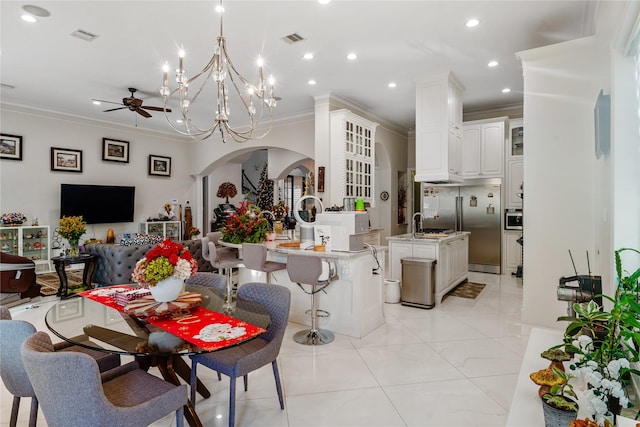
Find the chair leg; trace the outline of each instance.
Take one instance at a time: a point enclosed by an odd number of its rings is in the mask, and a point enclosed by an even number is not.
[[[230,378],[230,392],[229,415],[229,427],[235,427],[235,409],[236,387],[236,382],[237,378],[235,376]]]
[[[36,397],[35,396],[31,398],[30,416],[29,421],[29,427],[36,427],[38,410],[38,401]]]
[[[284,408],[284,403],[279,372],[276,359],[272,363],[272,365],[278,396],[280,404],[282,411]]]
[[[197,381],[197,363],[193,358],[192,361],[190,380],[190,398],[192,405],[195,411],[196,401],[196,395],[197,387],[196,388]]]
[[[176,412],[176,427],[183,427],[184,423],[183,424],[184,418],[184,411],[182,405]]]
[[[18,396],[14,396],[13,399],[11,414],[10,421],[10,427],[16,427],[19,408],[20,402],[20,397]]]

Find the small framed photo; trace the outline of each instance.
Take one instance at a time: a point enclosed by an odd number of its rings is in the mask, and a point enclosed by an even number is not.
[[[170,177],[171,175],[171,158],[162,156],[154,155],[149,155],[149,175],[165,176]]]
[[[22,160],[22,137],[13,135],[4,134],[0,134],[0,159]]]
[[[82,172],[82,151],[55,147],[51,147],[51,171]]]
[[[129,143],[130,142],[106,138],[103,138],[103,144],[102,161],[109,161],[125,163],[129,163]]]

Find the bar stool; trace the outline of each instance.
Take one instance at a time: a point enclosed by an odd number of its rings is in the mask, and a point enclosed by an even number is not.
[[[328,317],[329,313],[318,308],[318,302],[317,293],[323,291],[332,282],[338,279],[335,269],[335,264],[327,262],[316,256],[289,254],[287,261],[287,269],[290,280],[296,283],[306,293],[311,295],[311,310],[307,311],[311,317],[311,328],[296,333],[293,338],[296,342],[306,345],[321,345],[330,343],[335,339],[334,334],[330,331],[318,328],[318,317]],[[302,284],[311,285],[311,291],[306,291]]]
[[[206,237],[201,238],[202,244],[202,254],[204,259],[210,262],[212,266],[222,274],[226,276],[226,294],[225,303],[222,310],[227,311],[233,307],[232,300],[232,292],[233,284],[232,280],[233,268],[240,268],[243,264],[241,259],[228,255],[224,256],[218,253],[215,243]]]
[[[242,246],[242,258],[244,266],[249,269],[257,271],[265,272],[267,276],[266,283],[271,284],[272,272],[283,270],[287,268],[287,264],[273,261],[267,261],[267,248],[263,244],[245,243]]]

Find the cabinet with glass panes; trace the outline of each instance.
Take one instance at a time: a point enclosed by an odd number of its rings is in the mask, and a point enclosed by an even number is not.
[[[36,273],[52,271],[50,261],[50,226],[12,226],[10,227],[0,227],[0,250],[5,253],[21,256],[32,260],[36,265]]]

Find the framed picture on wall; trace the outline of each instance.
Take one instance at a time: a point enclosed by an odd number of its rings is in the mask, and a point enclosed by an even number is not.
[[[162,156],[154,155],[149,155],[149,175],[165,176],[170,177],[171,175],[171,158]]]
[[[130,142],[106,138],[103,138],[102,161],[109,161],[125,163],[129,163],[129,143]]]
[[[51,147],[51,171],[82,172],[82,151],[55,147]]]
[[[22,137],[13,135],[4,134],[0,134],[0,159],[22,160]]]

